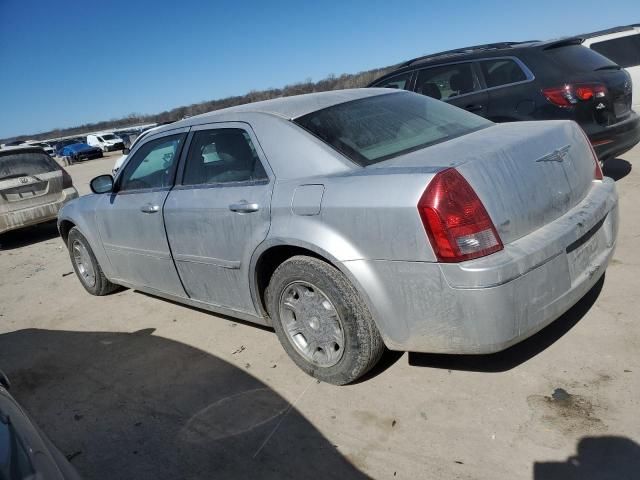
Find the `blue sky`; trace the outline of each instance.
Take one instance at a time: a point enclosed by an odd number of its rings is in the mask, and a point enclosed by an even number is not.
[[[459,1],[335,1],[284,1],[100,0],[0,0],[0,138],[124,116],[130,113],[155,113],[175,107],[305,80],[385,66],[426,53],[480,43],[551,38],[640,21],[639,0],[612,0],[595,4],[583,0],[503,2],[489,0]]]

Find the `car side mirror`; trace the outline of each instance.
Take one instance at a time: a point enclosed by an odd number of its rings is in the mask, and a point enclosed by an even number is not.
[[[114,181],[112,175],[106,174],[105,175],[101,175],[92,179],[90,183],[90,187],[92,192],[98,194],[109,193],[113,191]]]
[[[126,147],[122,149],[122,151],[124,155],[128,155],[130,153],[130,149]]]

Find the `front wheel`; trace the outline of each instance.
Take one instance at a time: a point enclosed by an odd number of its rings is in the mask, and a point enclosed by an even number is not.
[[[273,274],[266,292],[267,306],[275,331],[286,352],[300,368],[308,374],[322,381],[337,385],[350,383],[366,373],[378,362],[384,350],[384,344],[368,309],[349,280],[339,271],[322,260],[305,256],[295,256],[281,264]]]
[[[118,289],[118,285],[111,283],[105,276],[87,240],[75,226],[69,231],[68,240],[68,248],[72,264],[76,274],[84,288],[92,295],[101,296],[106,295]]]

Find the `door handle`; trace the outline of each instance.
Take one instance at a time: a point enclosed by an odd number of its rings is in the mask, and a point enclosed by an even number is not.
[[[157,213],[160,209],[158,205],[154,205],[149,204],[142,206],[140,209],[141,212],[150,214],[151,213]]]
[[[250,213],[255,212],[259,210],[259,205],[256,203],[249,203],[244,200],[239,201],[241,202],[234,203],[229,205],[229,210],[239,213]]]
[[[484,108],[483,105],[477,104],[473,104],[465,106],[465,109],[471,112],[476,111],[482,110]]]

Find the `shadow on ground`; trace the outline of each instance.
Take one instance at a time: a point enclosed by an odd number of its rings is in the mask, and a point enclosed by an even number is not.
[[[8,232],[0,235],[0,251],[11,250],[50,240],[59,236],[56,221],[53,221]]]
[[[625,160],[618,158],[613,158],[605,161],[602,169],[604,175],[613,179],[617,181],[627,176],[631,172],[632,168],[631,163]]]
[[[577,447],[577,455],[570,457],[564,462],[536,462],[533,467],[533,480],[632,480],[640,477],[640,445],[625,437],[611,436],[587,437],[581,439]]]
[[[456,370],[484,372],[503,372],[512,369],[536,356],[558,340],[579,322],[595,303],[603,287],[605,275],[603,275],[587,294],[567,312],[541,331],[521,342],[501,352],[485,355],[450,355],[409,353],[409,364],[415,366]]]
[[[282,397],[248,373],[214,356],[184,344],[153,335],[153,329],[130,333],[75,332],[29,329],[0,335],[0,365],[12,382],[12,393],[40,427],[72,462],[83,477],[94,479],[159,479],[194,478],[211,479],[263,478],[272,479],[299,478],[368,478],[354,467],[319,431]]]

